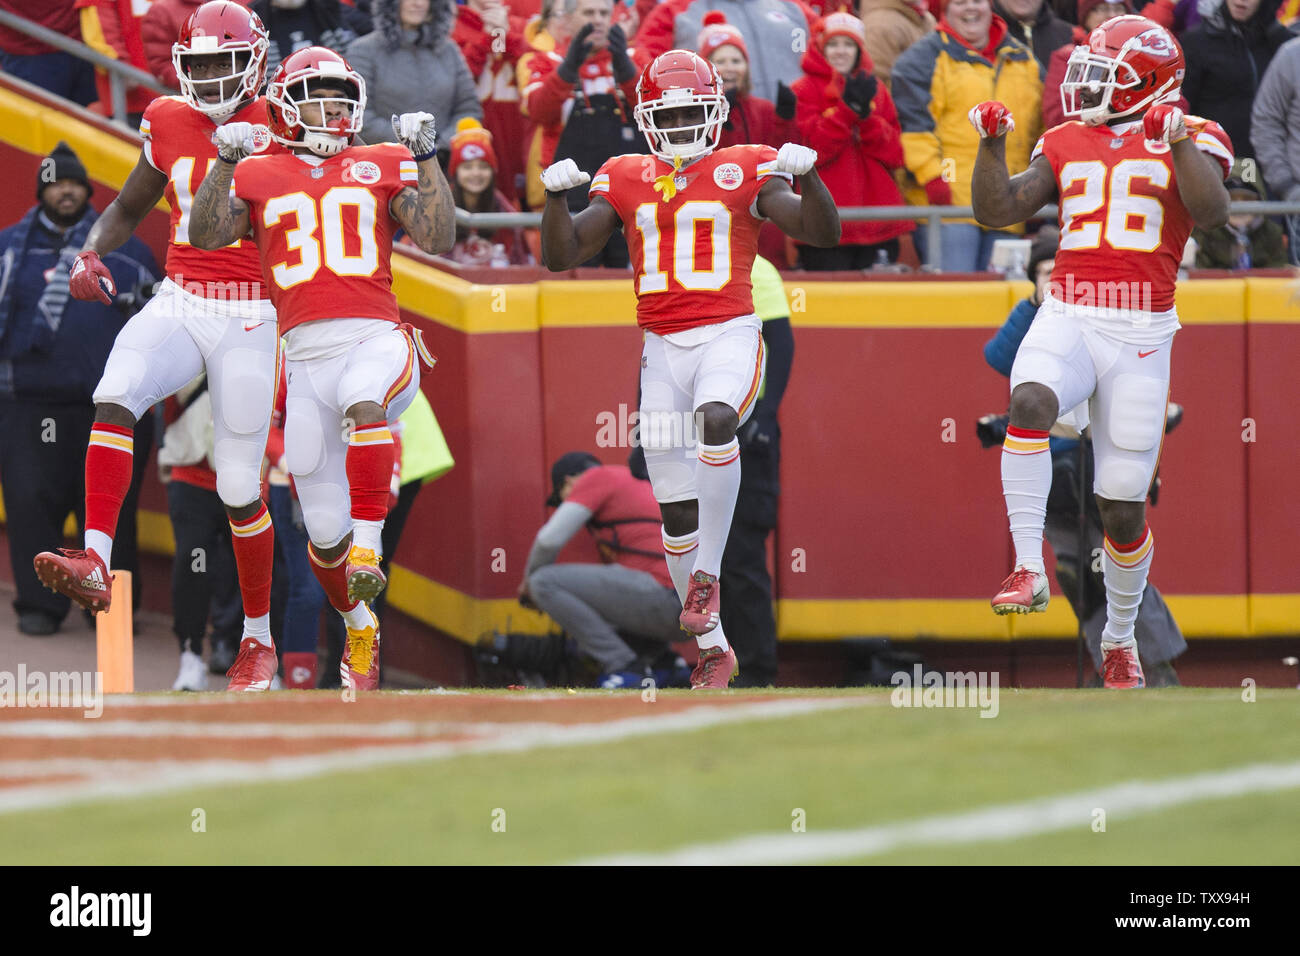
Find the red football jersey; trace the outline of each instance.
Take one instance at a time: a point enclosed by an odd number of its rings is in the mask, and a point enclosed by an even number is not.
[[[263,281],[260,260],[254,243],[247,237],[216,251],[202,251],[189,244],[189,217],[194,196],[211,166],[217,162],[217,150],[213,139],[217,125],[178,96],[163,96],[152,101],[144,112],[140,128],[146,160],[169,179],[163,195],[171,208],[169,241],[165,267],[166,275],[186,290],[203,297],[249,299],[269,297]],[[231,116],[229,122],[248,122],[265,126],[268,116],[265,98],[257,97]],[[268,136],[258,142],[267,153],[283,151]]]
[[[1067,302],[1108,307],[1106,289],[1141,289],[1139,300],[1124,307],[1159,313],[1173,309],[1176,275],[1193,222],[1180,196],[1169,148],[1147,143],[1140,120],[1117,127],[1087,125],[1073,120],[1047,131],[1039,140],[1030,159],[1045,156],[1058,180],[1061,236],[1052,276],[1053,295]],[[1231,141],[1219,124],[1188,115],[1184,122],[1196,146],[1221,164],[1225,179],[1232,168],[1233,156]]]
[[[277,314],[281,334],[306,321],[336,318],[373,318],[400,321],[390,267],[393,235],[399,227],[388,204],[404,187],[418,185],[417,165],[406,146],[388,143],[368,146],[353,146],[316,164],[290,152],[250,157],[238,164],[233,185],[236,196],[248,204],[256,243],[262,254],[263,271]]]
[[[589,197],[606,199],[621,217],[634,271],[638,324],[660,336],[753,313],[750,274],[763,221],[756,209],[757,194],[771,177],[793,178],[773,170],[776,153],[770,146],[740,145],[717,150],[682,168],[665,189],[673,166],[651,155],[633,154],[612,157],[598,170],[589,187]]]

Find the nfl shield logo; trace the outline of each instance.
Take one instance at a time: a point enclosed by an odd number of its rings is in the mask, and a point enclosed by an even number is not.
[[[1121,149],[1124,143],[1123,139],[1119,138],[1115,138],[1110,141],[1110,148],[1115,149]]]
[[[312,178],[319,179],[324,175],[324,169],[319,167],[313,167],[310,174]]]

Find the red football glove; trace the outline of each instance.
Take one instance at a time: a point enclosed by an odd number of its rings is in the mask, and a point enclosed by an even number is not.
[[[1167,104],[1159,104],[1148,109],[1143,118],[1145,139],[1149,142],[1171,145],[1187,137],[1183,111],[1178,106]]]
[[[949,184],[939,176],[925,183],[924,188],[929,204],[936,206],[943,206],[952,205],[952,193]]]
[[[70,272],[70,292],[77,300],[90,301],[98,300],[106,305],[111,304],[111,296],[116,290],[110,270],[104,265],[95,251],[84,251],[77,256]]]
[[[1015,126],[1011,113],[1003,103],[995,101],[985,101],[972,108],[967,116],[981,138],[995,138],[1000,137],[1014,130]]]

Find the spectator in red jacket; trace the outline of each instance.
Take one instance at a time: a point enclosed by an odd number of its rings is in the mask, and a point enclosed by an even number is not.
[[[788,87],[780,86],[783,116],[777,116],[777,109],[771,101],[752,95],[749,70],[749,53],[743,36],[718,10],[705,15],[698,41],[698,53],[713,64],[722,79],[729,106],[729,113],[720,137],[719,148],[742,144],[761,144],[778,149],[787,142],[798,142],[798,134],[794,124],[794,94]],[[782,267],[788,266],[786,237],[776,226],[766,222],[760,231],[759,254]]]
[[[147,67],[160,82],[172,89],[179,90],[179,85],[172,59],[172,46],[176,43],[183,25],[205,0],[155,0],[141,21],[140,31]]]
[[[803,58],[804,75],[793,86],[797,98],[796,119],[803,144],[817,150],[817,169],[838,207],[903,205],[903,200],[892,173],[904,164],[900,124],[889,90],[872,75],[873,65],[865,49],[865,32],[861,21],[851,14],[839,12],[817,21],[812,45]],[[891,264],[899,256],[899,237],[915,228],[909,220],[844,222],[840,246],[828,249],[801,246],[802,267],[813,270],[848,270],[868,268],[879,261],[881,252]]]
[[[85,107],[97,99],[93,69],[88,62],[36,40],[24,33],[0,25],[0,70]],[[75,40],[81,40],[78,15],[71,0],[35,4],[28,0],[0,0],[0,8]]]
[[[511,15],[511,8],[502,0],[469,0],[459,7],[451,37],[461,51],[474,80],[483,112],[483,124],[497,145],[498,162],[497,189],[515,204],[522,191],[530,123],[521,111],[521,94],[516,81],[518,60],[530,49],[523,36],[524,20]]]
[[[455,206],[470,212],[515,212],[518,208],[496,186],[499,168],[492,134],[471,117],[461,120],[450,142],[451,149],[448,170]],[[482,266],[523,265],[533,264],[520,229],[486,229],[457,226],[456,243],[446,256],[461,264]]]
[[[1065,122],[1064,108],[1059,89],[1065,76],[1069,57],[1075,46],[1085,44],[1091,31],[1107,20],[1115,16],[1135,12],[1129,0],[1078,0],[1077,9],[1078,22],[1082,25],[1074,27],[1073,42],[1060,47],[1052,53],[1049,59],[1043,91],[1042,110],[1045,130]]]
[[[147,4],[143,5],[133,0],[77,0],[83,42],[105,55],[149,72],[141,35],[141,24]],[[152,90],[139,86],[131,86],[126,89],[126,105],[129,125],[138,126],[144,110],[156,95]],[[96,83],[101,107],[106,114],[111,112],[111,90],[107,70],[96,70]]]

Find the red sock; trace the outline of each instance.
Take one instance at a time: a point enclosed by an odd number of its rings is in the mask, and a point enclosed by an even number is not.
[[[317,554],[310,543],[308,549],[312,569],[322,586],[331,605],[340,612],[349,611],[359,603],[348,598],[346,569],[347,553],[346,551],[331,564],[326,564]]]
[[[93,425],[86,456],[85,471],[86,504],[85,527],[87,531],[101,532],[110,538],[114,537],[120,509],[131,484],[133,465],[133,428],[97,422]]]
[[[386,421],[354,428],[350,438],[346,458],[346,472],[349,483],[351,504],[351,517],[355,520],[384,521],[388,510],[389,491],[395,460],[395,447]]]
[[[270,613],[271,574],[274,556],[274,530],[265,503],[259,502],[259,512],[251,518],[241,521],[230,520],[232,539],[245,615],[253,619]]]

